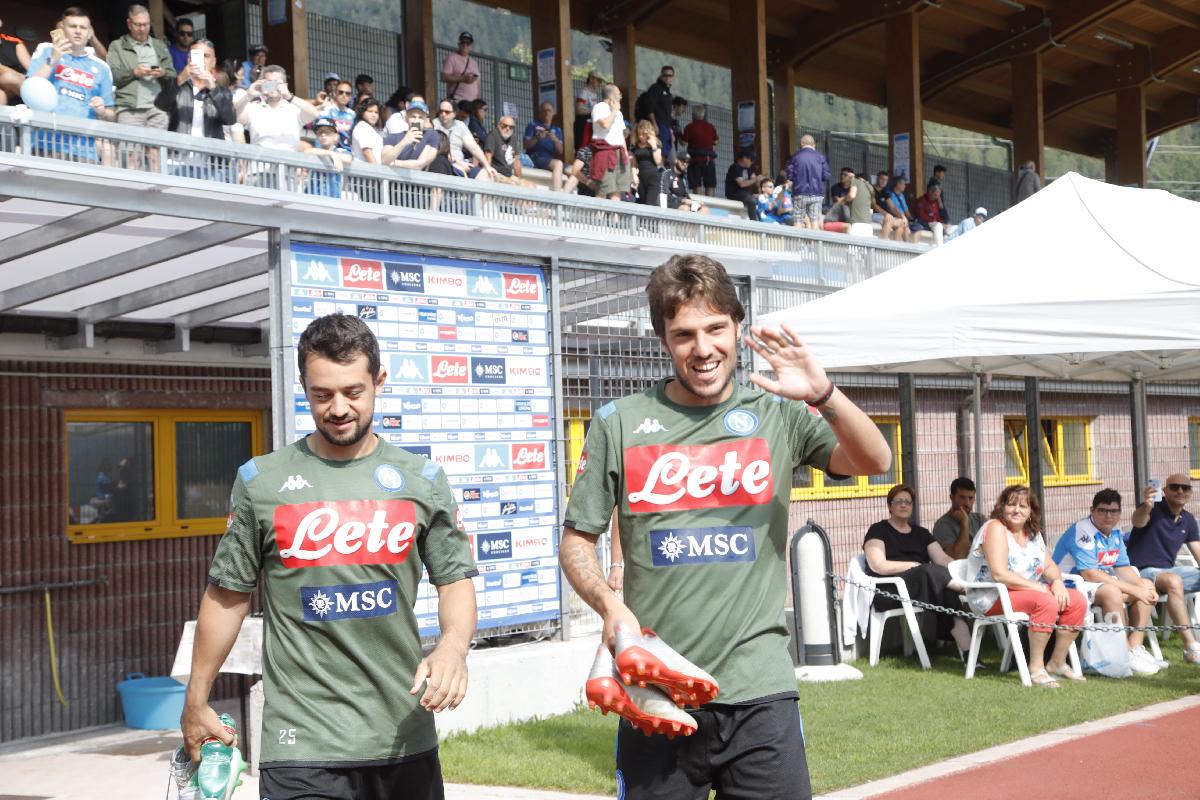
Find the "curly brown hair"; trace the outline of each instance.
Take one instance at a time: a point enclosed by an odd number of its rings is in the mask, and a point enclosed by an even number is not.
[[[1000,493],[990,515],[991,519],[1000,520],[1003,524],[1004,518],[1004,508],[1012,498],[1022,495],[1026,495],[1031,514],[1025,524],[1026,532],[1032,536],[1038,535],[1042,532],[1040,504],[1036,495],[1026,485],[1016,484],[1007,487]]]
[[[739,325],[745,318],[745,310],[738,297],[736,287],[721,264],[708,256],[696,254],[675,255],[653,271],[646,289],[653,329],[660,339],[665,337],[667,320],[675,317],[680,307],[694,300],[704,301],[712,311],[718,314],[728,313],[735,325]]]

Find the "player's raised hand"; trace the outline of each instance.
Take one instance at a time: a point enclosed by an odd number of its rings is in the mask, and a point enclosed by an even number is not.
[[[830,386],[830,381],[823,368],[790,326],[785,324],[780,327],[751,326],[746,342],[755,352],[767,360],[777,377],[773,380],[756,373],[750,375],[751,382],[764,390],[792,400],[807,402],[818,399]]]

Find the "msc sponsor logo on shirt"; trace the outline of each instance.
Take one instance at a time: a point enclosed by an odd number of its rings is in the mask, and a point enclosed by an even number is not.
[[[644,445],[625,449],[626,484],[629,488],[628,499],[630,510],[635,513],[733,506],[759,505],[771,502],[773,495],[773,483],[768,445],[761,437],[702,446],[670,445]]]
[[[386,288],[391,291],[395,291],[415,293],[422,293],[424,289],[424,282],[423,267],[420,265],[404,264],[388,262],[385,267]]]
[[[535,302],[540,299],[540,287],[539,282],[534,276],[523,274],[503,273],[505,299]]]
[[[504,384],[506,380],[505,375],[505,362],[504,358],[488,357],[471,357],[471,370],[475,383],[484,384]]]
[[[401,564],[410,554],[415,528],[416,514],[414,504],[404,500],[355,500],[351,501],[323,501],[276,506],[273,523],[280,560],[286,568],[326,566],[381,564]]]
[[[382,263],[378,261],[343,258],[341,261],[342,285],[347,288],[380,289],[384,287]]]
[[[693,564],[739,562],[754,562],[756,557],[753,529],[749,526],[734,526],[688,529],[672,529],[654,530],[650,532],[653,566],[666,567]]]
[[[397,582],[393,580],[385,580],[374,583],[300,587],[300,595],[304,622],[329,622],[343,619],[388,616],[397,610]]]

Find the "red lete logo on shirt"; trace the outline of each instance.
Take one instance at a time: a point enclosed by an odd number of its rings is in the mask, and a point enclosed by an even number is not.
[[[54,75],[55,80],[73,85],[87,90],[91,90],[95,88],[96,79],[94,74],[84,70],[64,64],[60,62],[55,66]]]
[[[771,503],[773,495],[773,484],[768,446],[765,439],[754,438],[703,446],[653,445],[625,448],[625,463],[629,508],[635,513]]]
[[[410,501],[398,500],[375,501],[356,500],[352,501],[326,501],[279,506],[275,508],[274,525],[280,559],[285,567],[294,568],[317,566],[387,564],[402,564],[410,554],[415,530],[415,507]]]

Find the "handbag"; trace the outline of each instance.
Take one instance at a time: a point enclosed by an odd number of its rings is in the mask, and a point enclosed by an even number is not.
[[[1115,678],[1126,678],[1132,675],[1129,650],[1124,630],[1088,630],[1085,636],[1083,651],[1083,667],[1104,676]],[[1109,625],[1121,627],[1122,623],[1119,613],[1111,612],[1106,616],[1105,622]]]

